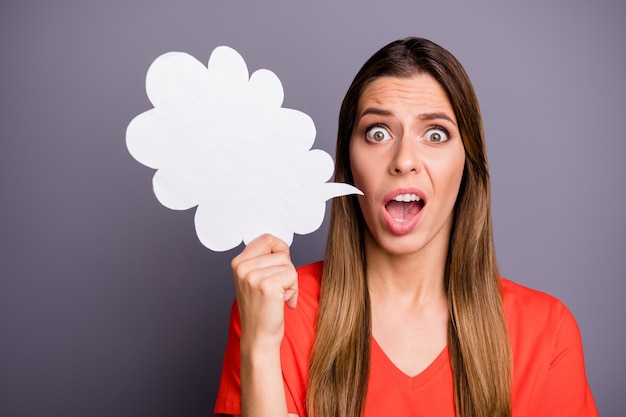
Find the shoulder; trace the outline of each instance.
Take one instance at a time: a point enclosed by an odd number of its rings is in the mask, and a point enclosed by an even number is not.
[[[569,309],[558,299],[546,293],[522,286],[506,279],[502,279],[503,302],[513,356],[514,380],[514,415],[556,415],[597,416],[593,399],[586,380],[582,343],[579,328]]]
[[[505,278],[501,278],[501,284],[505,309],[512,313],[518,313],[529,314],[535,311],[544,313],[547,311],[566,309],[561,301],[552,295],[527,287],[521,285]]]
[[[523,286],[506,279],[501,279],[503,295],[504,310],[514,355],[518,360],[527,355],[529,360],[537,361],[539,356],[545,355],[545,361],[551,361],[559,351],[581,345],[581,339],[577,323],[568,308],[557,298],[549,294]]]
[[[577,328],[573,317],[567,307],[557,298],[549,294],[523,286],[507,279],[501,278],[504,309],[512,339],[518,333],[522,333],[526,336],[532,335],[541,336],[554,335],[565,326],[570,328],[573,326]]]

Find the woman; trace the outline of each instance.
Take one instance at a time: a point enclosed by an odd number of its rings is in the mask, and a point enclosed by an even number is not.
[[[490,189],[481,117],[474,90],[463,68],[449,52],[426,39],[410,38],[390,43],[369,59],[357,74],[344,99],[339,118],[335,181],[355,184],[365,195],[338,198],[333,202],[325,262],[294,269],[287,245],[268,234],[252,242],[232,261],[237,299],[233,312],[216,413],[250,416],[283,415],[352,417],[390,415],[423,416],[597,416],[597,412],[585,377],[581,341],[576,323],[566,308],[556,299],[499,278],[493,244],[490,209]]]

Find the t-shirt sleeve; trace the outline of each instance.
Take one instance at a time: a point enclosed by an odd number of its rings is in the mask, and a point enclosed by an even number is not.
[[[539,401],[537,417],[597,417],[598,413],[587,380],[585,370],[581,336],[576,322],[572,314],[560,301],[558,305],[559,312],[558,317],[560,318],[556,328],[556,334],[552,356],[548,371]]]
[[[215,415],[241,415],[240,374],[240,347],[239,342],[241,334],[241,329],[238,309],[235,301],[231,309],[227,343],[223,362],[219,388],[216,402],[214,410]]]
[[[214,409],[214,415],[241,415],[241,392],[240,369],[240,349],[241,327],[239,313],[236,301],[232,304],[227,342],[222,368],[218,393]],[[295,413],[296,407],[292,398],[286,389],[287,407],[290,413]]]

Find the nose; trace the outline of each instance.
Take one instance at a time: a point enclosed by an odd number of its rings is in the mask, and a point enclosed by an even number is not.
[[[395,150],[389,169],[392,175],[400,175],[408,173],[418,173],[421,169],[421,162],[417,144],[414,139],[413,139],[404,135],[398,142],[397,140]]]

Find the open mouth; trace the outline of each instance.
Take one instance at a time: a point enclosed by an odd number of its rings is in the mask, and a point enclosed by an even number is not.
[[[424,206],[424,202],[417,194],[409,193],[399,194],[394,197],[385,204],[385,208],[391,217],[395,222],[402,223],[408,222],[416,216]]]

